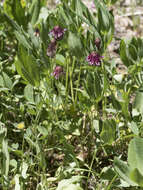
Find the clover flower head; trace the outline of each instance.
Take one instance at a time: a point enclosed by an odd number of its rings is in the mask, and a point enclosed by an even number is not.
[[[48,47],[47,50],[47,56],[51,57],[55,57],[54,56],[56,52],[56,50],[57,44],[55,40],[51,41],[51,42]]]
[[[102,60],[103,56],[101,56],[97,53],[95,52],[93,52],[87,56],[86,59],[86,61],[90,64],[88,65],[99,66],[101,65],[101,58]]]
[[[54,69],[54,70],[51,75],[52,75],[56,78],[54,79],[59,79],[59,78],[64,72],[63,73],[63,68],[60,66],[56,66]]]
[[[52,35],[55,40],[61,40],[63,37],[66,30],[67,29],[64,29],[59,26],[55,26],[51,31],[50,34]]]

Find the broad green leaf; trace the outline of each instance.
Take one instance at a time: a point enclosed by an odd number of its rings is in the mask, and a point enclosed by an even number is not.
[[[134,170],[136,167],[143,176],[143,163],[142,165],[143,157],[143,138],[136,137],[132,140],[131,141],[129,145],[128,152],[128,162],[131,169]]]
[[[18,57],[18,58],[20,62],[17,62],[18,69],[20,72],[21,73],[22,71],[22,77],[25,76],[23,77],[27,79],[27,81],[28,81],[33,85],[38,86],[40,82],[40,78],[39,67],[36,61],[36,60],[33,55],[30,54],[23,46],[19,46]]]
[[[24,95],[25,97],[29,102],[34,103],[34,99],[33,90],[33,86],[29,84],[25,87],[24,91]]]
[[[26,26],[27,20],[27,18],[25,14],[25,10],[22,6],[20,0],[12,0],[13,4],[12,2],[12,13],[14,17],[14,18],[20,26],[23,25],[25,29]]]
[[[21,31],[21,27],[12,19],[6,14],[4,13],[2,16],[4,17],[6,22],[15,30],[19,31],[20,32]]]
[[[99,76],[98,72],[94,72],[94,83],[95,89],[94,87],[96,96],[96,101],[99,102],[101,98],[102,94],[101,81],[100,74]]]
[[[69,31],[68,42],[68,46],[70,50],[73,54],[74,55],[78,56],[76,57],[81,57],[82,51],[82,45],[80,39],[80,38],[77,34],[70,32]]]
[[[8,15],[7,17],[10,22],[10,19],[14,19],[19,26],[21,26],[21,24],[24,28],[26,27],[27,19],[26,15],[25,14],[25,8],[22,7],[21,2],[20,0],[5,0],[4,3],[4,10],[7,15]],[[11,20],[13,23],[15,22]]]
[[[74,3],[74,7],[76,14],[77,15],[78,15],[82,18],[86,18],[90,23],[92,25],[96,27],[95,23],[96,23],[94,18],[92,14],[89,10],[81,0],[75,0]]]
[[[136,167],[130,174],[130,179],[131,179],[141,187],[143,187],[143,176]]]
[[[36,24],[36,22],[38,19],[40,11],[41,5],[40,4],[40,0],[33,0],[31,6],[29,10],[29,14],[31,17],[31,23],[32,25]]]
[[[59,7],[58,11],[59,21],[68,26],[71,26],[69,25],[73,24],[74,16],[73,18],[70,10],[68,6],[64,3],[63,6]]]
[[[22,163],[21,174],[24,179],[28,178],[27,177],[28,164],[25,162]]]
[[[94,86],[95,88],[94,82],[94,78],[92,73],[88,73],[87,77],[85,81],[85,85],[88,96],[95,99],[95,89]]]
[[[110,165],[109,167],[104,167],[101,173],[100,178],[104,180],[108,180],[111,181],[114,177],[116,175],[115,171],[111,168],[110,169]]]
[[[32,49],[31,45],[27,39],[22,32],[16,31],[14,31],[14,33],[16,37],[20,44],[24,46],[24,47],[28,49]]]
[[[115,74],[113,77],[114,79],[120,83],[122,82],[124,75],[122,74]]]
[[[14,178],[15,182],[15,189],[13,190],[20,190],[21,189],[20,186],[19,176],[20,178],[19,174],[16,174]]]
[[[121,59],[123,62],[127,67],[134,64],[137,59],[137,57],[135,47],[128,42],[126,42],[123,40],[121,40],[120,45],[120,55]]]
[[[85,81],[85,85],[88,95],[94,99],[94,101],[99,102],[101,99],[102,95],[101,80],[99,74],[96,72],[90,72],[90,74],[89,72]]]
[[[133,182],[130,178],[131,168],[127,165],[128,164],[124,162],[119,159],[120,158],[115,157],[114,162],[114,166],[115,170],[123,180],[124,180],[129,184],[132,186],[137,186],[137,184]]]
[[[138,53],[135,46],[130,43],[129,46],[129,50],[130,58],[131,56],[133,60],[136,61],[138,57]]]
[[[1,144],[3,140],[6,136],[7,130],[1,123],[0,121],[0,144]]]
[[[98,16],[99,26],[101,31],[108,31],[110,26],[110,22],[109,17],[107,13],[103,8],[104,7],[100,7],[98,10]]]
[[[13,171],[17,169],[17,161],[15,159],[11,159],[10,162],[10,166],[11,166],[14,168],[10,171]]]
[[[42,135],[47,136],[48,134],[48,130],[43,126],[38,126],[38,130]]]
[[[65,61],[66,61],[64,56],[60,54],[56,54],[55,61],[56,63],[61,65],[65,65]]]
[[[103,140],[105,144],[112,144],[115,139],[116,127],[116,122],[113,120],[107,120],[103,122],[103,124],[102,131],[100,135],[102,140]]]
[[[34,46],[35,49],[39,49],[40,47],[40,43],[39,38],[36,38],[38,37],[34,35],[34,30],[31,24],[29,22],[28,27],[28,33],[30,36],[31,41],[33,46]]]
[[[3,139],[2,143],[2,147],[3,159],[3,168],[1,168],[5,171],[3,171],[6,177],[7,176],[8,176],[9,171],[9,167],[10,159],[8,148],[8,143],[7,139]]]
[[[13,83],[12,82],[12,81],[8,75],[4,72],[3,71],[2,76],[3,76],[4,86],[9,89],[12,90]]]
[[[142,115],[143,113],[143,90],[141,89],[139,89],[136,93],[135,99],[134,102],[134,108],[136,108]]]
[[[2,76],[0,74],[0,86],[3,87],[4,87],[4,81]]]
[[[10,18],[13,18],[12,7],[12,5],[14,1],[13,0],[9,1],[10,0],[5,0],[3,6],[4,12],[8,15],[9,15]]]
[[[56,190],[84,190],[79,186],[78,182],[80,181],[81,177],[79,176],[73,176],[73,177],[69,179],[65,179],[59,182],[58,186]],[[78,184],[75,184],[76,183]]]
[[[132,121],[130,126],[129,127],[135,135],[139,135],[139,129],[137,125],[137,123],[136,123],[133,121]]]
[[[120,56],[123,62],[126,66],[129,66],[130,64],[128,59],[128,55],[126,43],[125,44],[124,40],[121,40],[120,45]]]

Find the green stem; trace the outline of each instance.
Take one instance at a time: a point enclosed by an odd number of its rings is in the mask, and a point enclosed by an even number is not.
[[[77,89],[78,89],[80,80],[81,72],[81,66],[80,68],[78,78],[78,83],[77,81],[76,89]],[[76,90],[75,99],[75,104],[76,106],[77,102],[78,91]]]
[[[66,67],[67,65],[66,72],[66,106],[68,102],[68,81],[69,67],[69,62],[67,57],[67,61],[66,61],[67,63]]]
[[[72,77],[75,63],[75,57],[73,57],[72,70],[71,68],[70,75],[70,82],[71,90],[72,100],[75,105],[74,96],[73,86]]]
[[[102,107],[103,116],[103,120],[106,119],[106,110],[105,112],[107,101],[106,94],[104,89],[103,90],[103,94],[104,92],[103,96]],[[104,87],[103,88],[105,88],[105,84],[106,86],[105,82],[106,78],[105,77],[106,77],[106,73],[104,63],[102,65],[103,75],[104,73]]]
[[[111,188],[111,186],[117,177],[117,174],[116,174],[111,181],[105,190],[110,190]]]
[[[87,180],[87,182],[88,182],[89,176],[90,178],[90,174],[92,173],[92,168],[96,154],[96,151],[94,151],[94,152],[91,163],[89,169]],[[86,190],[88,190],[88,184],[89,183],[86,183]]]

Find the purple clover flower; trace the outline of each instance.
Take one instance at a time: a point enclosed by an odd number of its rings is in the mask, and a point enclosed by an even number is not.
[[[88,65],[99,66],[101,65],[101,58],[102,60],[103,56],[101,56],[97,53],[95,52],[93,52],[87,56],[86,59],[86,61],[90,64]]]
[[[50,33],[54,38],[56,40],[61,40],[63,37],[66,30],[67,29],[63,29],[59,26],[55,26],[51,31]]]
[[[51,42],[48,47],[47,50],[47,56],[51,57],[55,57],[54,56],[56,52],[56,50],[57,44],[55,40],[51,41]]]
[[[52,75],[56,78],[54,79],[59,79],[59,78],[64,72],[63,73],[63,68],[60,66],[56,66],[54,69],[53,73],[50,75]]]

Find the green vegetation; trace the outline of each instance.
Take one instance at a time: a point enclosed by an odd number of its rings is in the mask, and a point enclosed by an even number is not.
[[[120,39],[120,46],[117,51],[125,68],[124,73],[119,73],[114,59],[110,58],[107,47],[116,36],[114,36],[114,17],[110,8],[118,0],[94,0],[94,4],[96,11],[92,13],[84,4],[81,0],[61,0],[54,9],[48,9],[46,0],[6,0],[0,4],[0,126],[0,189],[5,190],[118,190],[126,189],[128,190],[143,189],[143,167],[142,163],[143,157],[143,74],[143,39],[135,37],[129,40]]]

